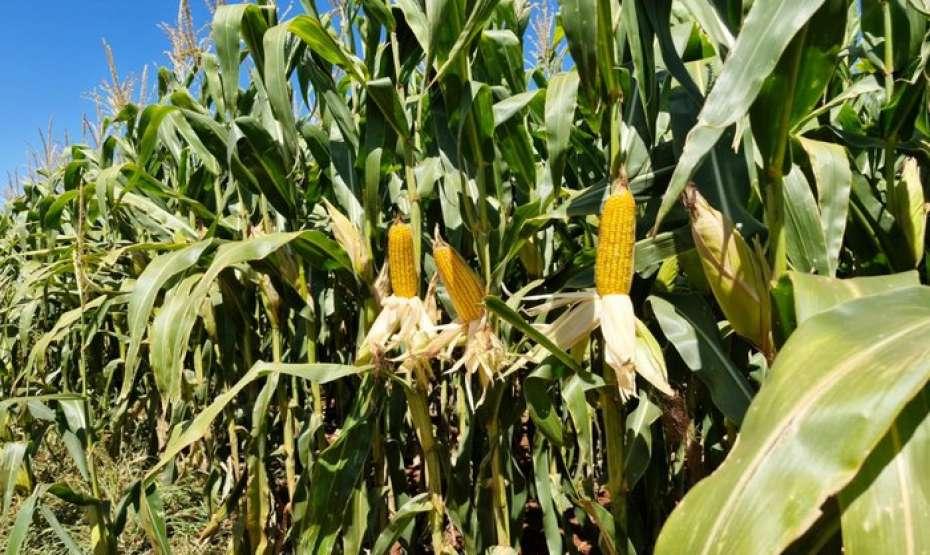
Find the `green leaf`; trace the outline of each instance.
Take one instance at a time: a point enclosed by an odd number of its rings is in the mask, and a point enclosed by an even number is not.
[[[287,233],[278,232],[266,235],[256,236],[247,240],[224,243],[217,250],[213,260],[195,286],[191,288],[194,282],[184,283],[184,294],[171,297],[165,307],[171,308],[170,315],[163,316],[158,325],[153,328],[152,349],[152,360],[155,372],[165,375],[167,384],[175,384],[179,383],[184,356],[187,351],[190,335],[195,324],[200,307],[206,298],[216,279],[223,270],[234,265],[263,259],[299,236],[301,232]]]
[[[239,87],[240,43],[240,29],[243,15],[249,4],[219,5],[213,19],[211,37],[216,49],[216,55],[218,59],[222,86],[224,104],[230,115],[234,115],[238,111],[237,106]]]
[[[559,526],[558,514],[553,499],[552,488],[553,488],[550,465],[549,448],[542,442],[537,442],[533,460],[533,474],[535,483],[537,499],[543,514],[543,528],[549,553],[563,553],[561,532]]]
[[[362,5],[371,18],[375,20],[386,28],[390,32],[394,32],[396,27],[396,23],[388,3],[383,0],[362,0]]]
[[[54,202],[50,205],[43,218],[43,225],[47,228],[57,228],[61,222],[61,215],[65,207],[66,207],[78,198],[79,190],[73,189],[64,192],[56,198]],[[85,189],[85,195],[90,188]]]
[[[365,372],[370,367],[363,367],[334,364],[293,364],[258,362],[237,382],[223,393],[216,396],[212,403],[200,411],[185,429],[168,443],[158,463],[148,470],[143,481],[148,483],[185,448],[202,438],[209,432],[212,421],[242,390],[256,379],[273,373],[286,374],[318,384],[324,384],[348,376]]]
[[[577,362],[570,355],[560,348],[541,332],[528,323],[517,313],[499,298],[492,296],[485,297],[485,307],[532,339],[547,350],[560,361],[571,369],[578,371],[580,368]]]
[[[341,270],[352,273],[352,265],[347,253],[337,242],[318,230],[310,230],[302,233],[292,243],[293,249],[318,267],[327,270]]]
[[[471,12],[442,65],[438,69],[432,81],[437,82],[451,69],[458,59],[468,48],[473,40],[478,36],[489,20],[500,0],[478,0],[474,4]]]
[[[242,137],[236,143],[238,157],[241,162],[240,173],[256,192],[263,193],[274,208],[286,216],[292,215],[296,205],[297,192],[295,184],[289,175],[289,167],[280,150],[280,145],[260,120],[252,116],[236,118],[236,127],[241,131]]]
[[[44,403],[46,401],[82,401],[86,398],[80,394],[68,393],[62,393],[58,394],[53,394],[17,397],[11,397],[0,401],[0,417],[6,417],[5,413],[11,406],[23,404],[28,404],[34,402]]]
[[[269,21],[277,18],[271,14],[272,5],[249,4],[242,15],[240,30],[243,39],[251,55],[256,68],[259,73],[263,73],[266,63],[266,58],[263,37],[269,29]]]
[[[166,524],[164,518],[164,510],[156,484],[152,483],[143,491],[140,487],[137,516],[143,529],[151,544],[159,554],[169,555],[171,551],[168,541]]]
[[[138,360],[138,354],[158,292],[171,278],[186,270],[198,262],[205,250],[211,245],[212,241],[208,240],[195,243],[182,249],[161,255],[152,260],[136,281],[129,299],[127,314],[128,330],[130,338],[124,364],[125,370],[119,400],[126,401],[132,389]]]
[[[658,538],[656,553],[706,553],[781,552],[817,520],[821,504],[848,484],[906,404],[919,393],[930,377],[930,344],[922,340],[930,330],[930,288],[916,287],[853,300],[804,321],[781,350],[767,380],[746,415],[738,440],[722,465],[690,491],[668,519]]]
[[[388,77],[367,82],[366,87],[370,96],[375,102],[388,122],[398,135],[406,139],[410,139],[410,127],[405,113],[396,89],[392,81]]]
[[[540,432],[554,445],[558,447],[562,446],[563,441],[561,424],[561,419],[553,403],[552,397],[549,391],[549,387],[552,382],[550,375],[552,371],[543,364],[524,379],[524,395],[526,399],[528,412]]]
[[[930,0],[909,0],[909,3],[913,8],[926,16],[930,16]]]
[[[605,383],[601,377],[589,372],[577,372],[562,380],[561,392],[565,407],[574,426],[579,453],[577,463],[582,471],[586,465],[593,465],[593,449],[592,428],[593,410],[586,400],[586,393],[591,390],[604,387]]]
[[[633,488],[647,469],[651,455],[653,439],[651,430],[651,426],[662,414],[662,409],[644,394],[639,397],[637,407],[626,417],[626,439],[624,449],[624,470],[627,487]]]
[[[760,90],[764,80],[772,71],[797,30],[801,28],[825,0],[785,0],[780,2],[759,2],[753,3],[734,46],[699,115],[697,124],[691,129],[657,214],[653,232],[657,231],[664,218],[674,205],[704,158],[726,129],[744,117]]]
[[[71,326],[82,319],[86,314],[89,309],[94,309],[100,307],[108,298],[104,296],[99,296],[88,302],[82,307],[78,307],[62,314],[51,330],[46,333],[34,343],[28,357],[25,374],[29,374],[38,365],[44,364],[46,353],[51,344],[60,340],[71,331]]]
[[[841,521],[844,552],[851,555],[887,553],[930,553],[930,529],[925,524],[930,521],[930,456],[930,398],[926,389],[906,406],[886,435],[865,462],[854,480],[838,495],[842,510]]]
[[[598,63],[597,0],[560,0],[560,21],[565,33],[569,50],[577,68],[577,73],[588,95],[593,97],[598,88]]]
[[[169,120],[191,149],[200,159],[206,169],[214,175],[219,175],[221,171],[219,162],[213,154],[204,143],[183,114],[179,112],[169,113]]]
[[[176,233],[180,233],[185,237],[193,240],[200,239],[199,235],[188,222],[168,211],[151,199],[139,194],[129,191],[114,183],[113,188],[113,197],[119,199],[117,203],[133,209],[140,216],[157,224],[158,233],[166,238],[170,238]]]
[[[427,17],[416,0],[396,0],[395,4],[403,14],[406,23],[410,28],[421,48],[426,52],[431,52],[430,32]]]
[[[203,276],[199,273],[186,277],[167,293],[165,302],[154,319],[149,334],[149,358],[155,384],[161,397],[163,408],[167,408],[168,404],[180,401],[182,386],[183,359],[188,348],[190,329],[184,326],[185,322],[191,320],[195,317],[198,307],[189,303],[192,289]]]
[[[155,150],[159,136],[159,130],[165,118],[170,114],[178,110],[176,107],[168,105],[150,105],[143,110],[139,122],[138,131],[141,135],[139,142],[140,146],[138,152],[138,156],[137,163],[140,168],[147,168],[149,162]]]
[[[8,514],[12,501],[13,496],[17,483],[17,478],[22,466],[23,461],[26,450],[26,444],[21,442],[10,442],[5,444],[0,452],[0,490],[3,494],[2,503],[2,511],[4,515]]]
[[[369,418],[364,417],[343,429],[338,439],[321,453],[311,469],[310,484],[308,525],[300,536],[300,551],[307,553],[331,553],[342,522],[345,506],[334,507],[332,503],[334,499],[349,499],[352,491],[360,479],[372,445],[371,439],[372,425]]]
[[[831,275],[826,248],[826,241],[815,199],[808,183],[799,167],[795,165],[783,180],[786,220],[788,256],[796,270],[807,273],[817,272],[821,275]]]
[[[800,144],[808,154],[818,193],[819,219],[824,235],[829,276],[835,275],[845,233],[852,180],[852,175],[845,148],[838,144],[800,138]]]
[[[792,40],[775,69],[767,78],[751,110],[753,137],[762,157],[764,169],[772,176],[781,175],[790,168],[786,146],[790,138],[790,131],[796,123],[805,118],[819,101],[837,66],[837,58],[842,44],[848,5],[848,0],[826,0],[823,4]]]
[[[367,72],[362,61],[353,55],[334,39],[332,35],[323,27],[319,19],[313,16],[303,15],[292,19],[288,25],[288,30],[306,43],[312,51],[327,61],[342,68],[358,82],[363,84],[367,79]]]
[[[681,0],[684,5],[703,29],[719,46],[723,46],[726,50],[731,50],[736,42],[730,30],[722,19],[713,5],[707,0]]]
[[[691,250],[695,247],[689,227],[685,226],[672,231],[660,233],[654,236],[645,238],[636,242],[634,254],[634,266],[636,271],[640,272],[661,263],[668,258]]]
[[[654,47],[654,35],[646,17],[643,0],[628,0],[621,4],[620,12],[621,24],[625,32],[625,36],[633,64],[633,73],[635,78],[638,94],[638,100],[645,115],[650,113],[654,107],[654,99],[656,88],[655,78]],[[603,40],[598,40],[599,46],[599,61],[603,63],[604,56]],[[651,128],[653,119],[650,114],[647,119],[647,126]],[[609,6],[610,2],[599,0],[599,3],[603,3]],[[600,32],[602,18],[600,18],[598,27]],[[608,33],[607,37],[613,38]],[[653,2],[657,0],[647,0]]]
[[[545,114],[545,125],[547,141],[548,159],[553,185],[558,192],[562,180],[570,143],[570,138],[573,125],[579,79],[577,71],[558,74],[552,77],[546,91]]]
[[[862,277],[839,279],[793,272],[788,272],[787,277],[792,286],[796,322],[800,325],[806,320],[850,300],[873,295],[877,295],[920,285],[918,271],[909,271],[885,276]]]
[[[263,41],[265,60],[263,68],[263,80],[268,95],[268,99],[276,119],[281,123],[281,129],[284,136],[283,143],[289,162],[294,160],[298,148],[296,119],[294,113],[290,84],[288,80],[288,43],[289,33],[287,24],[282,23],[271,28],[264,34]]]
[[[33,492],[22,504],[19,508],[15,521],[7,536],[7,540],[6,555],[18,555],[21,551],[29,528],[32,522],[34,513],[38,499],[42,492],[42,488],[37,488]]]
[[[430,512],[433,508],[433,504],[427,492],[423,492],[411,498],[398,509],[391,519],[387,526],[380,532],[371,552],[374,555],[383,555],[389,552],[394,544],[413,519],[420,514]]]
[[[67,531],[61,524],[53,512],[44,505],[40,505],[38,509],[49,525],[49,526],[58,537],[61,542],[71,555],[82,555],[83,552]]]
[[[541,90],[528,91],[515,94],[497,102],[493,105],[494,123],[495,127],[499,126],[508,121],[522,110],[542,93],[542,89]]]
[[[650,20],[650,23],[661,51],[662,60],[672,76],[679,81],[692,98],[697,102],[703,101],[703,96],[684,64],[675,46],[670,23],[671,0],[646,1],[643,6]]]
[[[699,298],[688,296],[670,297],[671,301],[651,295],[647,300],[662,331],[675,348],[688,368],[706,385],[715,404],[725,416],[738,425],[741,424],[754,395],[753,390],[745,376],[732,362],[722,343],[713,313]]]

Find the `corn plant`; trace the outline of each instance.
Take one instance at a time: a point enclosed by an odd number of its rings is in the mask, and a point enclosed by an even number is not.
[[[930,167],[927,64],[929,4],[922,0],[568,0],[538,6],[519,0],[340,0],[330,11],[308,0],[286,13],[270,2],[217,5],[203,49],[183,3],[185,52],[173,52],[174,68],[161,68],[152,103],[123,101],[101,116],[94,144],[70,144],[63,163],[42,169],[0,210],[0,531],[8,552],[460,553],[924,553],[930,551],[930,393],[930,291],[927,287],[925,175]]]

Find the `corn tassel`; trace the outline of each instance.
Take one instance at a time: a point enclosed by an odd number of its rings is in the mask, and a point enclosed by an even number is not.
[[[479,278],[460,255],[451,247],[439,238],[434,244],[433,254],[440,277],[452,301],[455,310],[460,320],[465,323],[479,319],[484,313],[483,299],[484,295],[484,287]]]
[[[388,262],[390,278],[393,294],[399,297],[412,298],[417,296],[418,284],[412,232],[409,224],[397,222],[390,227],[388,234]]]
[[[599,226],[599,242],[596,255],[595,278],[597,292],[602,296],[612,294],[629,294],[633,275],[633,260],[635,241],[635,201],[628,187],[622,186],[619,191],[611,195],[604,204]]]

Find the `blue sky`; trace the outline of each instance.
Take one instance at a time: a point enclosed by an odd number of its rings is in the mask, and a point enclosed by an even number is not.
[[[177,18],[178,0],[34,0],[15,10],[0,36],[0,147],[0,191],[5,189],[8,174],[25,172],[30,147],[41,150],[40,128],[44,133],[52,120],[54,140],[62,144],[66,134],[72,143],[82,141],[81,125],[83,113],[94,119],[94,104],[85,97],[109,77],[102,42],[105,38],[113,49],[120,74],[139,76],[144,66],[149,65],[149,88],[154,83],[156,67],[170,65],[165,54],[169,41],[158,24],[165,22],[173,24]],[[205,0],[190,0],[194,21],[202,37],[208,35],[210,16]],[[318,0],[317,4],[324,10],[329,6],[328,0]],[[299,2],[295,1],[291,16],[300,11]],[[554,1],[546,0],[555,12]]]
[[[165,54],[169,42],[158,24],[164,22],[174,23],[177,15],[177,0],[36,0],[19,3],[19,8],[8,10],[10,17],[0,36],[0,130],[0,188],[6,184],[7,172],[24,171],[29,145],[40,148],[39,129],[45,130],[52,118],[56,138],[61,142],[67,130],[73,142],[81,139],[81,114],[94,115],[94,104],[83,97],[107,77],[108,72],[101,41],[105,38],[113,48],[119,72],[139,75],[146,64],[150,65],[149,84],[153,82],[155,66],[168,64]],[[199,26],[209,23],[209,13],[203,0],[190,0],[195,22]]]

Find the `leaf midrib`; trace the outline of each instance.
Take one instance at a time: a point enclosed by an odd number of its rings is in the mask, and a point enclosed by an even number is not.
[[[797,418],[806,414],[819,398],[824,391],[857,368],[855,363],[898,339],[930,325],[930,321],[922,319],[919,323],[909,326],[874,343],[868,348],[839,365],[839,369],[810,389],[795,406],[800,408],[791,412],[779,422],[757,451],[736,483],[731,489],[732,494],[728,497],[714,519],[712,526],[701,549],[701,555],[707,555],[715,542],[709,541],[716,537],[724,521],[723,516],[728,513],[735,502],[742,494],[750,480],[755,476],[761,462],[775,446],[778,439],[783,436]]]

